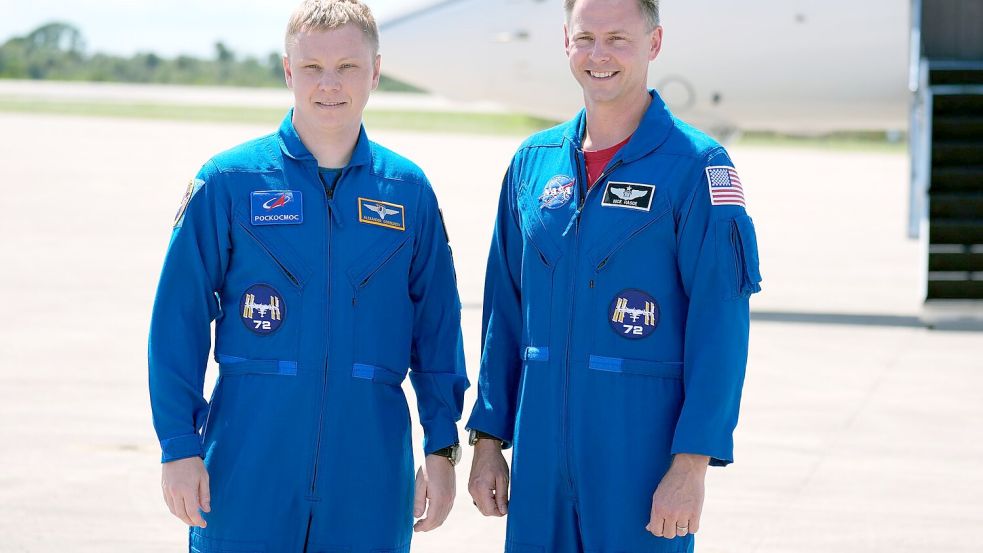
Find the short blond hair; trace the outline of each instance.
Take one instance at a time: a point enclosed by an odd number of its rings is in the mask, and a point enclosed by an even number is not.
[[[319,32],[337,29],[349,24],[353,24],[362,30],[365,37],[377,54],[379,47],[379,36],[377,24],[369,7],[359,0],[304,0],[294,11],[289,20],[285,36],[285,52],[289,54],[290,46],[295,43],[298,33],[314,31]]]
[[[660,25],[659,0],[637,0],[639,7],[649,26],[649,30],[653,30]],[[566,16],[568,21],[577,0],[564,0],[564,5]]]

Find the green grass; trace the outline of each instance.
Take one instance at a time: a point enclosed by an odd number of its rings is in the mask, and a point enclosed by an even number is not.
[[[0,97],[0,112],[9,112],[43,114],[204,122],[278,125],[286,110],[271,108],[137,104],[125,104],[90,102],[55,102],[13,97]],[[527,135],[554,125],[554,121],[513,114],[390,111],[366,111],[364,116],[367,127],[398,130],[507,135]]]
[[[790,147],[844,151],[878,152],[893,153],[907,153],[907,138],[903,136],[897,141],[889,141],[884,132],[842,132],[819,136],[793,136],[767,132],[749,132],[741,135],[734,144],[739,146],[758,147]]]
[[[0,112],[166,120],[223,123],[241,123],[277,126],[284,115],[284,110],[271,108],[141,104],[125,104],[90,102],[59,102],[19,97],[0,97]],[[526,136],[554,125],[554,121],[515,114],[394,111],[370,111],[365,112],[365,122],[370,128],[412,131]],[[741,135],[735,145],[751,147],[794,147],[848,151],[904,153],[907,147],[905,140],[893,142],[886,140],[884,133],[872,132],[841,133],[814,137],[797,137],[764,132],[749,132]]]

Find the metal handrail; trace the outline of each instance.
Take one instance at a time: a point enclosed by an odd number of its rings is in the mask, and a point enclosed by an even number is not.
[[[922,55],[922,14],[923,0],[911,0],[911,8],[910,12],[911,26],[909,53],[909,88],[912,93],[918,92],[920,83],[920,67]]]

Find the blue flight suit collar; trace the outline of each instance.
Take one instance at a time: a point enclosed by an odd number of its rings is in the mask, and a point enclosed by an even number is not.
[[[646,156],[657,149],[667,140],[674,125],[673,116],[656,90],[650,88],[649,93],[652,99],[650,105],[646,111],[628,143],[615,156],[626,164]],[[582,149],[582,140],[586,132],[586,109],[582,109],[577,115],[567,123],[564,132],[564,138],[569,141],[574,148]],[[640,128],[644,132],[637,132]]]
[[[299,160],[315,160],[313,155],[302,142],[292,122],[294,110],[292,107],[283,120],[278,131],[278,137],[283,153],[292,159]],[[348,165],[350,167],[370,164],[372,159],[369,141],[363,124],[360,129],[358,138]]]

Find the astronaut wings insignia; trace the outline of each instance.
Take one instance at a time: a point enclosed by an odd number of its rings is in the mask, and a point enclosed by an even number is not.
[[[640,198],[648,194],[648,190],[640,190],[634,189],[630,186],[626,188],[618,188],[612,187],[611,190],[612,194],[623,200],[630,201]]]
[[[601,202],[602,206],[632,209],[644,211],[650,211],[653,197],[655,194],[656,185],[638,183],[616,182],[607,182]]]
[[[378,214],[381,219],[385,219],[389,215],[394,215],[400,213],[400,211],[395,209],[391,209],[386,207],[382,205],[377,205],[367,204],[366,208]]]
[[[405,210],[403,205],[364,198],[358,198],[358,211],[359,221],[362,223],[384,227],[402,231],[405,231]]]

